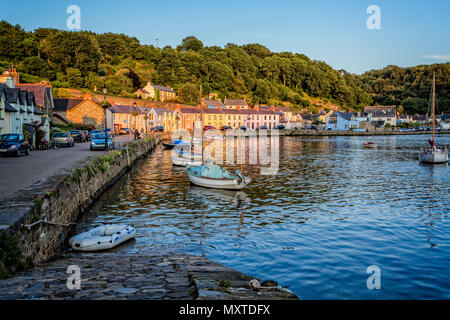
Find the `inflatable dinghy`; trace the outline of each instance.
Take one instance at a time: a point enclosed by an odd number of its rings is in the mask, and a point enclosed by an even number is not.
[[[69,245],[74,249],[72,250],[89,252],[94,251],[98,251],[110,249],[118,245],[135,237],[136,229],[130,225],[116,224],[114,225],[104,225],[72,237],[69,241]]]

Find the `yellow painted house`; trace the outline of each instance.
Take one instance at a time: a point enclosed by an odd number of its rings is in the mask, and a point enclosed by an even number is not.
[[[210,126],[214,127],[218,129],[222,128],[224,125],[225,119],[226,121],[224,111],[220,109],[210,108],[206,108],[202,109],[202,118],[203,126]]]
[[[225,115],[225,121],[224,126],[229,126],[233,128],[240,128],[240,127],[245,125],[245,114],[239,109],[225,109],[223,111]]]

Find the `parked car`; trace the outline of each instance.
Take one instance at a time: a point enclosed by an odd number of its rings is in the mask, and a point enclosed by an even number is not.
[[[220,130],[223,131],[230,130],[233,128],[230,126],[223,126]]]
[[[129,135],[130,133],[130,129],[128,128],[121,128],[119,131],[119,135]]]
[[[164,132],[164,126],[156,126],[155,129],[156,132]]]
[[[245,126],[241,126],[240,129],[241,130],[245,131],[243,132],[247,131],[247,127]]]
[[[265,126],[262,126],[256,129],[259,130],[268,130],[268,127],[264,125]]]
[[[0,154],[13,154],[19,157],[21,154],[29,155],[30,147],[29,141],[25,139],[22,134],[4,134],[0,136]]]
[[[207,130],[214,130],[217,128],[210,126],[204,126],[204,130],[206,131]]]
[[[69,132],[57,132],[55,133],[54,133],[52,138],[51,139],[51,143],[55,146],[62,146],[73,147],[75,142],[74,143],[74,138],[71,136]]]
[[[90,144],[90,149],[91,151],[98,150],[106,150],[113,149],[115,148],[114,143],[112,136],[108,134],[106,140],[107,143],[105,147],[105,133],[99,133],[94,135]]]
[[[70,134],[76,142],[81,142],[79,143],[86,142],[86,138],[84,134],[81,130],[73,130],[69,132]]]
[[[314,125],[310,125],[306,127],[306,130],[318,130],[318,127]]]
[[[286,129],[284,125],[278,125],[276,128],[276,129],[281,130],[285,130]]]
[[[100,130],[93,130],[92,129],[91,134],[92,137],[97,134],[100,134],[104,131]]]

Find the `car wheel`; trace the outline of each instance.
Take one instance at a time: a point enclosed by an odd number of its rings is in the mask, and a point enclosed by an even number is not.
[[[21,153],[19,148],[16,153],[16,156],[19,157],[21,156]]]
[[[25,155],[29,156],[29,152],[30,150],[28,147],[25,152]]]

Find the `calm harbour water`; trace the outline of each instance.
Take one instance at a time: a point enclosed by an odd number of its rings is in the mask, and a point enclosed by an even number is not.
[[[379,136],[372,139],[380,145],[378,149],[371,150],[362,148],[365,137],[292,137],[280,138],[280,170],[276,176],[260,176],[258,166],[249,166],[244,169],[253,179],[251,185],[242,192],[220,191],[191,186],[184,169],[172,168],[170,153],[159,147],[155,153],[141,162],[95,202],[90,213],[83,218],[80,230],[103,223],[131,223],[137,228],[137,239],[119,249],[149,254],[160,251],[185,252],[204,256],[249,275],[265,280],[274,280],[288,287],[302,299],[450,299],[450,175],[448,165],[421,165],[418,160],[418,149],[426,142],[427,136]],[[381,269],[381,290],[369,290],[365,284],[369,275],[365,272],[369,265],[378,265]],[[450,136],[437,137],[440,144],[450,145]]]

